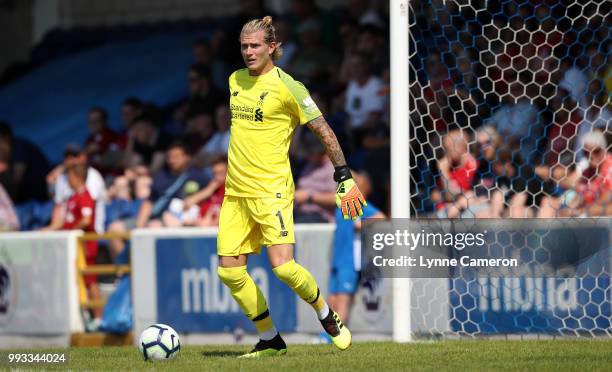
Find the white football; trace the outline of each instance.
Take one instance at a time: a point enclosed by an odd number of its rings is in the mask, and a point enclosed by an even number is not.
[[[174,329],[167,325],[163,324],[153,324],[143,331],[140,337],[138,346],[139,350],[145,361],[153,361],[168,360],[177,356],[180,350],[180,343],[178,335]]]

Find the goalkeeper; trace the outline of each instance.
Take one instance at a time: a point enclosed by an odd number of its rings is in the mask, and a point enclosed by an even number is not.
[[[354,219],[361,215],[365,202],[353,179],[334,134],[304,86],[273,64],[281,55],[280,45],[277,41],[271,17],[254,19],[244,25],[240,34],[241,53],[247,68],[236,71],[229,77],[231,120],[231,132],[228,156],[228,171],[225,188],[225,196],[220,213],[217,247],[219,259],[218,275],[227,286],[247,317],[254,323],[260,338],[254,349],[243,357],[272,356],[286,354],[286,345],[275,327],[265,299],[247,271],[247,259],[250,254],[258,254],[263,244],[268,247],[268,255],[274,274],[313,307],[324,329],[338,348],[345,351],[351,344],[351,334],[335,312],[326,303],[313,276],[293,259],[294,242],[293,213],[294,186],[288,154],[292,133],[296,126],[306,124],[322,143],[335,168],[334,178],[338,183],[336,200],[345,218]]]

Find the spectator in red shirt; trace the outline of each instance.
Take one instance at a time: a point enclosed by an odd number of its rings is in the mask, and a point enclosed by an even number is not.
[[[63,223],[62,229],[82,229],[83,231],[94,232],[94,221],[95,217],[94,212],[95,206],[95,202],[86,187],[87,170],[87,166],[79,164],[69,168],[67,171],[68,182],[73,192],[72,196],[68,199],[66,213]]]
[[[95,201],[91,196],[86,186],[86,182],[88,169],[87,165],[81,164],[77,164],[67,168],[67,176],[68,182],[73,193],[66,202],[66,212],[64,218],[46,228],[48,230],[68,230],[79,229],[88,232],[95,232],[94,226],[95,218]],[[91,265],[95,264],[98,251],[98,245],[96,241],[90,241],[85,243],[85,258],[87,265]],[[90,292],[90,297],[95,300],[100,298],[100,294],[95,275],[85,275],[85,283]],[[100,318],[102,314],[99,308],[94,311],[94,318]]]
[[[121,137],[108,126],[108,115],[105,109],[98,107],[93,107],[88,114],[88,125],[90,133],[85,142],[85,149],[87,154],[91,160],[92,165],[99,169],[103,175],[118,170],[119,162],[121,154]]]
[[[446,134],[441,141],[445,152],[444,156],[438,161],[438,167],[442,176],[441,188],[446,191],[452,196],[471,190],[474,177],[478,166],[478,162],[473,155],[468,152],[468,137],[459,129],[453,129]]]
[[[583,137],[583,151],[589,163],[588,166],[582,173],[577,190],[581,194],[584,210],[589,215],[608,215],[612,214],[612,154],[606,152],[607,145],[604,134],[597,131],[589,133]]]
[[[467,206],[467,201],[475,196],[472,191],[472,187],[475,176],[478,169],[478,161],[468,150],[468,135],[462,130],[458,128],[449,131],[442,139],[442,146],[444,150],[444,154],[438,161],[437,165],[441,176],[438,180],[438,190],[432,198],[438,203],[438,209],[442,210],[446,209],[446,217],[451,218],[457,217],[461,210]]]

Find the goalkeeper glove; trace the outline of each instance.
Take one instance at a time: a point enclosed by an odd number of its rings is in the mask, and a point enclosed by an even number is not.
[[[343,217],[346,220],[350,218],[354,220],[359,216],[363,215],[362,206],[366,206],[367,204],[362,194],[356,185],[353,179],[349,168],[346,166],[336,167],[334,175],[334,179],[338,184],[336,195],[336,204],[341,209]]]

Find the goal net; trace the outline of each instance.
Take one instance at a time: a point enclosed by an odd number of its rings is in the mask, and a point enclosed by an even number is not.
[[[522,271],[497,275],[480,275],[474,270],[455,270],[446,278],[412,278],[411,307],[413,333],[425,335],[472,336],[504,334],[536,334],[589,336],[612,335],[610,269],[612,198],[612,61],[610,57],[612,4],[605,0],[577,2],[568,0],[475,1],[411,0],[409,4],[410,196],[412,217],[452,222],[454,230],[481,220],[484,225],[496,223],[495,244],[488,247],[490,256],[514,254],[522,259]]]

